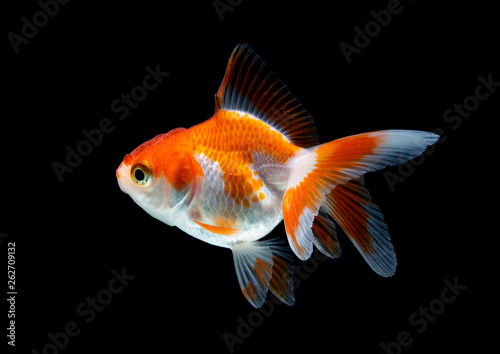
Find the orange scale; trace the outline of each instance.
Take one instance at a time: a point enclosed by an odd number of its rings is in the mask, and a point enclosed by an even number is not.
[[[239,199],[244,199],[246,195],[245,189],[243,185],[242,184],[238,184],[238,195]]]
[[[251,179],[252,177],[252,170],[251,172],[250,168],[247,168],[245,176],[247,180]]]
[[[238,191],[235,184],[231,183],[231,189],[230,194],[233,199],[236,199],[238,192]]]
[[[263,184],[263,182],[259,179],[253,179],[252,182],[252,186],[254,191],[258,191],[262,188]]]
[[[248,197],[252,195],[254,191],[251,183],[247,181],[245,184],[246,197],[247,195]]]

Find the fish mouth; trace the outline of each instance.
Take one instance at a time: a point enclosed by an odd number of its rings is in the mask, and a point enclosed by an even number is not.
[[[126,171],[124,171],[126,168],[122,162],[116,171],[116,175],[119,186],[123,193],[124,192],[125,194],[129,194],[128,193],[124,187],[124,178],[126,175]]]

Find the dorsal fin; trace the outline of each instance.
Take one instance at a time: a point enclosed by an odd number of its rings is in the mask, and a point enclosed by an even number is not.
[[[317,131],[313,119],[309,113],[261,57],[247,44],[238,44],[234,50],[229,60],[224,78],[215,98],[217,111],[222,110],[234,110],[246,113],[258,118],[283,134],[293,143],[301,147],[310,147],[319,144]]]

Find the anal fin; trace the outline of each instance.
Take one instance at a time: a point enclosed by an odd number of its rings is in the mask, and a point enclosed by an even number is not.
[[[293,258],[289,249],[284,242],[273,240],[261,241],[246,242],[243,244],[232,248],[235,267],[240,287],[244,295],[251,304],[256,308],[261,307],[265,300],[269,289],[282,301],[289,305],[293,305],[294,301],[293,290]]]

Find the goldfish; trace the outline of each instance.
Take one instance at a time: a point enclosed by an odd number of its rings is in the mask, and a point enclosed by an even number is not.
[[[252,306],[259,308],[265,301],[269,290],[286,305],[294,305],[293,280],[294,253],[300,260],[307,260],[315,248],[330,258],[337,258],[342,254],[337,235],[337,225],[341,228],[374,272],[384,277],[391,277],[395,272],[397,261],[386,223],[379,207],[374,203],[363,181],[366,173],[403,163],[418,156],[438,140],[439,136],[429,132],[413,130],[384,130],[357,134],[320,144],[316,126],[311,115],[264,60],[247,44],[237,44],[230,57],[223,80],[215,96],[215,113],[210,119],[189,128],[175,128],[142,144],[124,157],[116,172],[119,187],[151,216],[200,240],[232,251],[235,270],[242,293]],[[261,240],[283,220],[288,243],[279,239]]]

